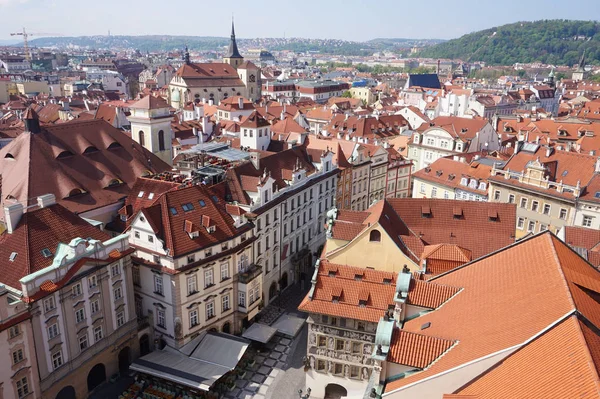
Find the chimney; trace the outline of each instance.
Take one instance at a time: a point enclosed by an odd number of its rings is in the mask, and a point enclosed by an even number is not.
[[[240,110],[244,108],[244,101],[243,101],[244,99],[241,95],[238,99],[238,107]]]
[[[598,157],[595,164],[595,173],[600,173],[600,157]]]
[[[214,100],[213,99],[209,99],[209,105],[212,106],[214,105]]]
[[[547,158],[551,156],[553,152],[553,148],[551,146],[547,146],[546,148],[546,152],[545,154]]]
[[[251,161],[256,169],[259,170],[260,168],[260,153],[256,152],[252,152],[250,156]]]
[[[46,208],[55,204],[56,203],[56,199],[54,195],[52,194],[46,194],[38,197],[37,198],[37,202],[39,207],[42,208]]]
[[[7,230],[9,234],[12,234],[15,230],[23,214],[23,205],[19,203],[13,203],[15,204],[5,205],[4,210],[4,217]]]

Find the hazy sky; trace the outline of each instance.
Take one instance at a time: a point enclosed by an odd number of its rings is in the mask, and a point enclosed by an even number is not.
[[[10,33],[21,30],[24,25],[31,32],[61,34],[67,36],[107,34],[108,30],[113,34],[137,35],[150,34],[173,34],[207,36],[228,36],[232,11],[235,16],[237,37],[289,37],[334,38],[360,41],[378,37],[433,38],[450,39],[474,31],[521,20],[556,19],[600,19],[600,0],[579,0],[574,3],[555,0],[468,0],[464,2],[433,0],[410,1],[402,0],[301,0],[297,1],[281,0],[229,0],[225,1],[203,0],[107,0],[85,1],[61,0],[0,0],[0,40],[10,39]],[[461,9],[460,4],[468,5]]]

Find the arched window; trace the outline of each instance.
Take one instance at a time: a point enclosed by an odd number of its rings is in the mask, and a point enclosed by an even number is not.
[[[381,240],[381,235],[380,231],[376,230],[372,230],[370,233],[370,242],[380,242]]]
[[[140,130],[138,133],[138,141],[140,145],[145,147],[145,137],[144,132]]]
[[[158,133],[158,139],[159,151],[163,151],[165,150],[164,135],[164,131],[162,130],[161,129]]]

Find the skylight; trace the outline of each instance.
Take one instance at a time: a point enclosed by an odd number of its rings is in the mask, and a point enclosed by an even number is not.
[[[150,193],[148,196],[148,199],[151,199],[149,200],[153,199],[155,194],[154,193]]]
[[[14,262],[18,254],[17,252],[12,252],[9,258],[10,261],[13,262]]]
[[[199,203],[201,207],[205,207],[206,205],[205,201],[203,200],[199,200]]]
[[[194,209],[193,205],[191,203],[187,203],[182,205],[182,209],[187,212],[188,211],[190,211]]]
[[[142,198],[144,195],[144,191],[140,191],[138,194],[138,198]]]
[[[47,258],[51,256],[52,256],[52,252],[47,248],[43,248],[41,252],[44,257]]]
[[[178,214],[177,210],[173,207],[170,207],[169,209],[172,215],[176,215]]]

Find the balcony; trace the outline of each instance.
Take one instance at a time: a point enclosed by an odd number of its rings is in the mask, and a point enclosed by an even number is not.
[[[238,275],[238,282],[242,283],[243,284],[247,284],[253,280],[253,279],[262,274],[262,267],[253,263],[246,268],[244,272],[239,272]]]

